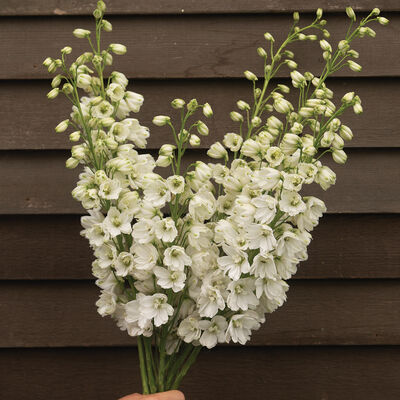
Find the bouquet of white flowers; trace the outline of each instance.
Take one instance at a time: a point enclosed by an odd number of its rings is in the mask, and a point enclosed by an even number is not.
[[[345,163],[344,143],[353,137],[352,130],[338,119],[350,107],[357,114],[362,112],[361,99],[353,92],[346,93],[335,106],[334,93],[326,86],[326,79],[344,66],[359,72],[358,54],[351,46],[354,40],[367,36],[374,37],[376,33],[367,25],[374,20],[385,26],[389,21],[376,8],[355,26],[356,16],[350,6],[346,11],[351,23],[345,36],[334,49],[327,40],[330,36],[321,9],[317,9],[315,21],[301,28],[297,11],[287,38],[278,47],[271,33],[265,33],[266,49],[260,47],[256,50],[264,65],[262,82],[250,71],[243,72],[253,89],[253,102],[237,101],[237,110],[229,114],[238,125],[236,132],[226,133],[222,142],[215,142],[206,154],[217,161],[200,161],[183,166],[186,148],[200,146],[201,137],[209,134],[208,125],[194,117],[201,111],[207,119],[213,116],[211,105],[177,98],[170,103],[177,115],[177,124],[168,116],[158,115],[152,120],[156,126],[170,129],[173,143],[161,146],[157,160],[144,151],[150,130],[128,114],[139,112],[144,96],[127,90],[128,80],[123,73],[113,71],[105,78],[105,68],[113,64],[113,54],[124,55],[127,48],[121,44],[113,44],[101,50],[101,31],[110,32],[113,26],[104,18],[105,4],[100,0],[94,14],[96,22],[95,36],[85,29],[74,29],[74,36],[88,40],[90,48],[68,66],[66,60],[72,49],[64,46],[60,58],[46,58],[44,64],[50,73],[61,71],[54,77],[48,98],[52,99],[62,92],[72,103],[72,115],[55,128],[59,133],[71,128],[70,141],[80,143],[72,146],[72,157],[66,161],[67,168],[85,167],[72,194],[90,214],[82,217],[83,235],[88,239],[96,257],[92,270],[101,293],[96,305],[101,316],[110,315],[122,330],[137,338],[144,394],[177,388],[203,347],[211,348],[220,343],[231,342],[245,344],[265,320],[265,316],[284,304],[289,286],[286,281],[296,272],[299,262],[307,259],[307,249],[313,229],[326,209],[320,198],[300,195],[303,186],[315,183],[325,190],[335,183],[335,173],[322,162],[322,156],[330,154],[336,163]],[[316,76],[309,72],[300,73],[293,52],[286,47],[295,41],[317,41],[321,44],[325,63],[322,73]],[[285,66],[289,68],[293,87],[298,93],[298,102],[294,105],[284,97],[291,89],[282,83],[270,88],[278,71]],[[155,173],[156,167],[165,168],[164,173]],[[86,93],[82,98],[79,89]]]

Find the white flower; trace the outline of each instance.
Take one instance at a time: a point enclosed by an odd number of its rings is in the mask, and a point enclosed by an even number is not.
[[[296,273],[297,271],[297,262],[293,258],[282,256],[276,256],[274,259],[276,268],[278,273],[281,278],[286,279],[290,279],[292,275]]]
[[[122,189],[121,184],[118,180],[114,179],[108,179],[102,183],[101,184],[98,192],[99,196],[107,200],[117,200]]]
[[[132,216],[125,211],[121,212],[115,207],[111,207],[108,212],[107,216],[104,220],[103,224],[104,230],[108,232],[111,237],[116,237],[122,233],[127,234],[131,233],[131,224]]]
[[[261,253],[263,254],[267,253],[271,251],[275,248],[276,244],[276,240],[274,236],[273,231],[267,224],[256,224],[252,223],[254,224],[249,224],[246,228],[247,237],[249,241],[249,249],[260,249]]]
[[[112,242],[107,242],[109,243],[104,243],[99,247],[95,250],[95,255],[98,259],[98,265],[102,268],[106,268],[112,265],[116,257],[117,253],[115,246]]]
[[[251,331],[259,329],[260,325],[254,312],[248,312],[243,314],[237,314],[231,317],[228,326],[226,333],[226,340],[228,343],[231,339],[235,343],[239,343],[243,345],[249,340],[251,335]]]
[[[235,152],[239,151],[243,142],[243,138],[239,135],[234,133],[226,133],[224,137],[223,144],[233,152]]]
[[[226,150],[220,142],[217,142],[213,144],[207,152],[207,155],[212,158],[218,159],[227,157],[227,152]]]
[[[154,273],[157,279],[157,284],[161,287],[165,289],[172,289],[175,293],[184,290],[185,284],[186,276],[184,272],[177,270],[168,270],[168,269],[156,266],[154,269]]]
[[[116,275],[123,277],[127,276],[129,272],[130,273],[134,266],[134,259],[132,254],[127,252],[121,252],[116,259],[114,264]]]
[[[112,315],[115,311],[116,307],[116,300],[117,298],[115,294],[103,290],[98,301],[96,303],[98,313],[103,317],[108,315]]]
[[[274,260],[273,254],[259,254],[254,257],[250,272],[252,274],[256,277],[262,278],[266,278],[274,280],[277,276],[277,272]]]
[[[258,186],[262,189],[267,190],[271,190],[275,188],[278,184],[280,182],[281,176],[281,172],[278,170],[274,168],[261,168],[261,169],[255,172],[254,179]]]
[[[254,216],[257,222],[263,224],[267,224],[271,222],[274,218],[276,214],[276,207],[277,203],[276,199],[271,196],[267,194],[265,194],[252,199],[252,204],[257,207]]]
[[[255,283],[256,289],[256,294],[259,299],[263,294],[270,300],[276,302],[280,307],[286,300],[286,292],[289,287],[287,283],[283,280],[273,280],[262,278],[258,278]]]
[[[108,101],[104,100],[102,102],[97,105],[93,107],[92,106],[91,112],[93,116],[100,119],[109,117],[113,114],[114,110],[114,108]]]
[[[184,177],[178,175],[174,175],[169,177],[168,176],[166,183],[169,190],[172,194],[179,194],[183,192],[185,187],[185,182]]]
[[[191,343],[191,342],[199,340],[201,335],[201,330],[199,324],[199,320],[197,317],[193,316],[188,316],[190,317],[185,318],[180,324],[177,332],[178,336],[182,338],[186,343]]]
[[[252,278],[244,278],[237,281],[231,282],[228,287],[229,294],[227,298],[227,304],[230,309],[234,311],[238,311],[240,309],[246,311],[252,306],[257,306],[259,302],[254,292],[255,288],[254,282]]]
[[[189,266],[193,263],[191,259],[185,252],[185,248],[178,246],[172,246],[167,248],[164,252],[164,256],[163,261],[164,265],[168,266],[171,270],[178,271],[183,271],[185,266]]]
[[[160,220],[155,223],[155,234],[158,239],[161,240],[166,243],[172,242],[177,236],[178,232],[175,225],[174,220],[169,217],[164,219]]]
[[[155,230],[154,232],[155,225],[155,221],[153,220],[142,218],[144,219],[140,219],[137,223],[133,225],[132,230],[132,235],[136,242],[142,244],[144,244],[152,242],[155,236]]]
[[[128,135],[128,139],[134,143],[139,148],[145,148],[147,144],[147,139],[150,135],[149,130],[147,127],[140,125],[138,120],[136,119],[128,118],[121,122],[129,128]]]
[[[156,247],[151,244],[134,244],[131,249],[134,255],[135,267],[140,270],[150,271],[156,266],[159,255]]]
[[[143,297],[140,301],[141,309],[142,313],[149,319],[154,319],[154,326],[158,327],[166,323],[171,315],[174,313],[174,309],[167,301],[167,296],[163,294],[157,293],[151,296],[147,296]]]
[[[213,286],[206,284],[202,286],[200,294],[197,300],[197,303],[200,316],[209,318],[213,317],[217,314],[219,310],[223,310],[225,307],[225,301],[219,289]]]
[[[279,208],[284,212],[291,216],[294,216],[305,211],[306,210],[306,206],[301,197],[298,193],[293,191],[283,190],[281,195],[281,199],[279,201]]]
[[[116,102],[121,101],[124,96],[125,92],[124,88],[120,85],[116,83],[111,83],[108,87],[106,91],[107,95],[110,99],[112,102]]]
[[[171,195],[165,182],[161,179],[150,179],[146,184],[144,190],[145,199],[151,203],[156,207],[162,208],[171,198]]]
[[[131,111],[136,113],[140,111],[140,107],[142,106],[144,101],[144,97],[140,94],[131,91],[127,91],[124,97],[125,100],[130,110]]]
[[[236,281],[240,278],[241,274],[249,273],[250,269],[250,265],[248,261],[247,254],[243,251],[232,246],[224,245],[222,246],[224,253],[228,255],[218,258],[218,264],[225,273],[227,273],[230,278]]]
[[[284,155],[282,151],[279,147],[271,146],[267,151],[265,157],[271,167],[275,167],[281,164],[284,158]]]
[[[335,184],[336,182],[336,175],[330,168],[326,166],[322,166],[317,173],[315,181],[320,185],[323,190],[327,190],[330,186]]]
[[[202,320],[199,322],[199,326],[203,331],[203,332],[199,341],[201,345],[206,347],[210,349],[214,347],[219,343],[223,343],[225,340],[225,334],[228,324],[225,317],[219,315],[212,318],[211,321],[206,320]]]
[[[201,190],[193,196],[189,203],[189,214],[195,219],[202,222],[207,219],[210,219],[215,212],[216,208],[216,201],[212,193],[207,190]]]

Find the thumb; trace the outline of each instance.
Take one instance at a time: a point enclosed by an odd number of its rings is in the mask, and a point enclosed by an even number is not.
[[[137,393],[133,394],[126,396],[122,397],[124,398],[118,399],[121,400],[139,400],[143,399],[143,396]]]

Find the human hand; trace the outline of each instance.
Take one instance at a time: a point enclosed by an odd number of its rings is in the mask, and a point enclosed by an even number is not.
[[[182,392],[175,390],[171,390],[173,391],[169,391],[155,394],[148,395],[134,394],[126,396],[118,400],[185,400],[185,398]]]

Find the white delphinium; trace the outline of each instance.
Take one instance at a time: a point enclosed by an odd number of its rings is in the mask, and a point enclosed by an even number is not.
[[[81,234],[88,239],[96,257],[91,269],[101,292],[97,305],[99,314],[113,316],[119,328],[138,338],[144,394],[178,388],[183,375],[194,361],[202,346],[209,348],[223,342],[246,343],[265,320],[265,315],[274,311],[285,302],[289,286],[286,281],[296,273],[300,262],[306,260],[312,231],[326,210],[324,202],[316,197],[302,195],[303,187],[315,183],[325,191],[336,182],[336,173],[323,162],[323,156],[329,152],[334,163],[346,163],[345,142],[353,139],[353,131],[339,119],[347,108],[358,114],[363,110],[359,96],[349,91],[337,101],[325,82],[331,74],[344,67],[359,72],[358,52],[351,48],[353,39],[376,35],[366,24],[374,20],[385,26],[389,22],[375,9],[355,27],[335,46],[330,43],[321,9],[317,9],[316,18],[309,26],[299,27],[300,15],[294,12],[294,25],[283,45],[276,47],[274,38],[268,31],[265,35],[271,55],[261,46],[256,52],[264,60],[264,77],[245,71],[253,90],[251,103],[240,99],[229,116],[238,127],[208,148],[208,160],[185,163],[183,157],[190,147],[200,147],[203,137],[213,133],[211,128],[197,116],[212,118],[213,111],[209,103],[200,104],[195,98],[188,101],[178,98],[171,102],[172,111],[178,114],[179,126],[170,115],[155,115],[153,124],[171,132],[172,143],[162,144],[156,159],[145,149],[151,132],[129,113],[138,113],[144,101],[142,94],[127,90],[129,81],[124,74],[114,70],[107,78],[105,68],[113,64],[113,55],[124,55],[128,49],[122,44],[112,44],[100,50],[101,33],[113,30],[111,24],[104,19],[105,3],[100,0],[94,14],[96,20],[95,41],[90,31],[78,28],[73,32],[77,38],[89,40],[90,49],[67,66],[66,59],[73,49],[67,46],[61,50],[61,59],[47,58],[43,63],[50,73],[56,73],[47,97],[53,99],[64,93],[73,104],[71,116],[57,125],[56,132],[62,134],[70,129],[69,138],[74,144],[65,166],[72,168],[82,165],[84,169],[72,194],[90,214],[81,218],[83,229]],[[299,40],[319,41],[325,66],[323,75],[319,77],[309,72],[300,73],[292,51],[285,46]],[[271,90],[272,80],[283,66],[289,67],[293,89],[299,93],[299,102],[290,102],[285,96],[292,90],[286,85],[279,84]],[[345,10],[352,21],[356,21],[355,12],[349,7]],[[315,28],[323,31],[321,39],[308,31]],[[158,349],[153,355],[152,344]]]

